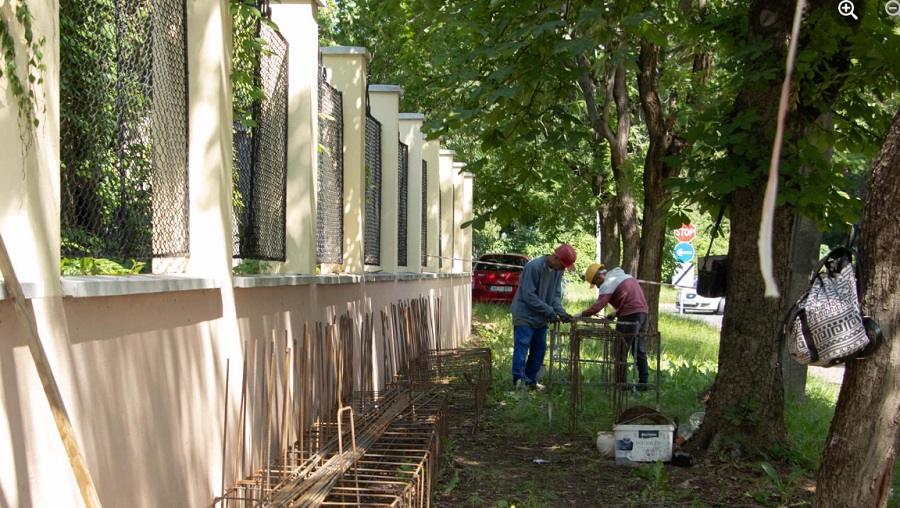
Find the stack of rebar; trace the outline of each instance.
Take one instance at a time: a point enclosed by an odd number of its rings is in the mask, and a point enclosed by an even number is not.
[[[214,506],[244,507],[293,506],[428,506],[439,463],[441,441],[447,430],[447,386],[461,379],[473,387],[476,412],[490,383],[490,350],[436,351],[441,325],[434,310],[439,307],[439,299],[425,297],[389,306],[382,313],[385,390],[374,392],[373,357],[374,319],[367,312],[360,323],[347,314],[329,325],[304,326],[304,338],[285,341],[283,369],[278,368],[276,340],[266,341],[246,348],[234,478],[242,478],[226,491],[223,472],[223,495],[214,499]],[[248,421],[255,422],[252,432],[245,427]],[[254,471],[244,477],[242,471]]]

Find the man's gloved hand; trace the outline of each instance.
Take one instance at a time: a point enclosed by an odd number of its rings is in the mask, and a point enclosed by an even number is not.
[[[565,323],[570,323],[574,321],[574,317],[571,315],[567,313],[563,313],[558,316],[561,321]]]
[[[560,316],[554,315],[548,319],[548,323],[556,323],[560,321]]]
[[[606,317],[607,320],[615,320],[616,316],[616,313],[614,312],[607,314]]]

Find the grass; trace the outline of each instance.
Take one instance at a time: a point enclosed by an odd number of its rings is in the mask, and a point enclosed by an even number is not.
[[[476,303],[473,307],[473,319],[484,346],[493,348],[494,382],[486,404],[503,407],[495,423],[504,427],[505,431],[532,442],[547,433],[569,433],[569,393],[567,387],[556,387],[544,397],[511,392],[512,329],[508,306]],[[678,417],[685,423],[693,413],[705,410],[698,398],[714,380],[718,358],[719,331],[705,323],[675,314],[659,314],[659,330],[661,335],[660,374],[660,411],[671,418]],[[786,403],[786,423],[793,446],[780,457],[809,472],[817,469],[834,410],[839,387],[809,376],[805,401]],[[591,439],[598,430],[609,430],[612,424],[610,406],[605,390],[594,387],[581,387],[577,434]],[[570,314],[579,313],[594,303],[596,292],[582,282],[567,284],[563,305]],[[674,302],[675,289],[662,287],[660,301]],[[653,407],[656,401],[649,392],[637,398],[636,403]],[[651,380],[656,360],[651,357]],[[591,375],[586,367],[582,372],[587,376]]]

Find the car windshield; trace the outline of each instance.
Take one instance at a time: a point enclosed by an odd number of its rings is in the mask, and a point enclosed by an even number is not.
[[[529,260],[520,256],[493,255],[491,256],[482,256],[476,265],[474,270],[487,271],[521,271],[522,268]]]

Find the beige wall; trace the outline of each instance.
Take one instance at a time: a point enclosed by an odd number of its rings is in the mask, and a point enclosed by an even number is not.
[[[426,162],[428,167],[427,182],[427,265],[424,271],[435,273],[439,270],[440,240],[438,236],[441,210],[439,206],[440,200],[440,142],[436,140],[426,140],[423,146],[423,158]]]
[[[440,248],[441,264],[440,273],[449,273],[453,271],[454,220],[454,206],[453,165],[456,152],[451,150],[441,149],[439,158],[440,162],[439,174],[440,186],[440,213],[441,229]]]
[[[283,273],[315,273],[316,259],[316,196],[314,192],[318,165],[318,116],[317,112],[318,90],[318,6],[314,0],[283,0],[271,5],[273,21],[278,25],[289,46],[288,78],[289,86],[288,95],[287,199],[286,222],[286,261],[275,267],[275,271]]]
[[[343,106],[344,149],[343,153],[344,173],[344,259],[343,270],[348,273],[360,274],[364,272],[364,239],[365,189],[366,175],[365,171],[366,67],[371,56],[365,48],[338,46],[321,48],[322,64],[326,69],[328,81],[334,88],[342,92]]]
[[[194,0],[188,3],[190,216],[191,252],[185,274],[109,277],[59,277],[59,154],[57,1],[30,2],[37,30],[48,39],[43,52],[47,68],[38,96],[45,106],[34,139],[23,144],[7,85],[0,79],[0,219],[0,229],[37,316],[38,331],[103,506],[154,507],[209,506],[222,487],[223,442],[227,444],[225,486],[234,484],[232,468],[244,347],[275,336],[299,336],[305,322],[324,322],[347,310],[379,312],[388,304],[425,295],[440,299],[442,347],[458,347],[468,336],[470,320],[470,278],[465,275],[409,277],[292,276],[287,272],[310,270],[315,209],[308,187],[315,179],[315,126],[311,124],[315,68],[293,69],[294,65],[312,67],[317,49],[310,33],[285,35],[292,43],[289,132],[288,262],[278,268],[284,275],[233,278],[231,271],[231,152],[230,17],[226,0]],[[0,507],[81,506],[80,497],[14,306],[0,284]],[[318,3],[295,1],[272,6],[287,30],[308,30]],[[346,266],[362,273],[362,243],[349,236]],[[355,65],[358,94],[349,99],[350,107],[364,108],[364,65]],[[358,166],[349,191],[356,204],[344,211],[358,215],[363,176]],[[249,426],[258,432],[263,420],[257,398]],[[345,124],[348,133],[361,133],[360,116]],[[362,136],[348,140],[361,155]],[[359,218],[349,234],[361,235]],[[227,403],[228,431],[223,431]]]
[[[372,116],[381,123],[381,149],[382,165],[381,182],[382,186],[381,203],[381,211],[380,270],[390,273],[396,273],[401,263],[398,259],[398,219],[399,181],[398,177],[399,155],[399,104],[401,89],[398,85],[387,85],[369,84],[368,90]]]
[[[406,272],[419,272],[422,268],[422,201],[423,197],[422,186],[423,143],[421,130],[421,126],[424,120],[424,115],[415,113],[400,113],[399,118],[400,141],[408,146],[408,166],[407,221],[408,226],[407,237],[407,251]]]

